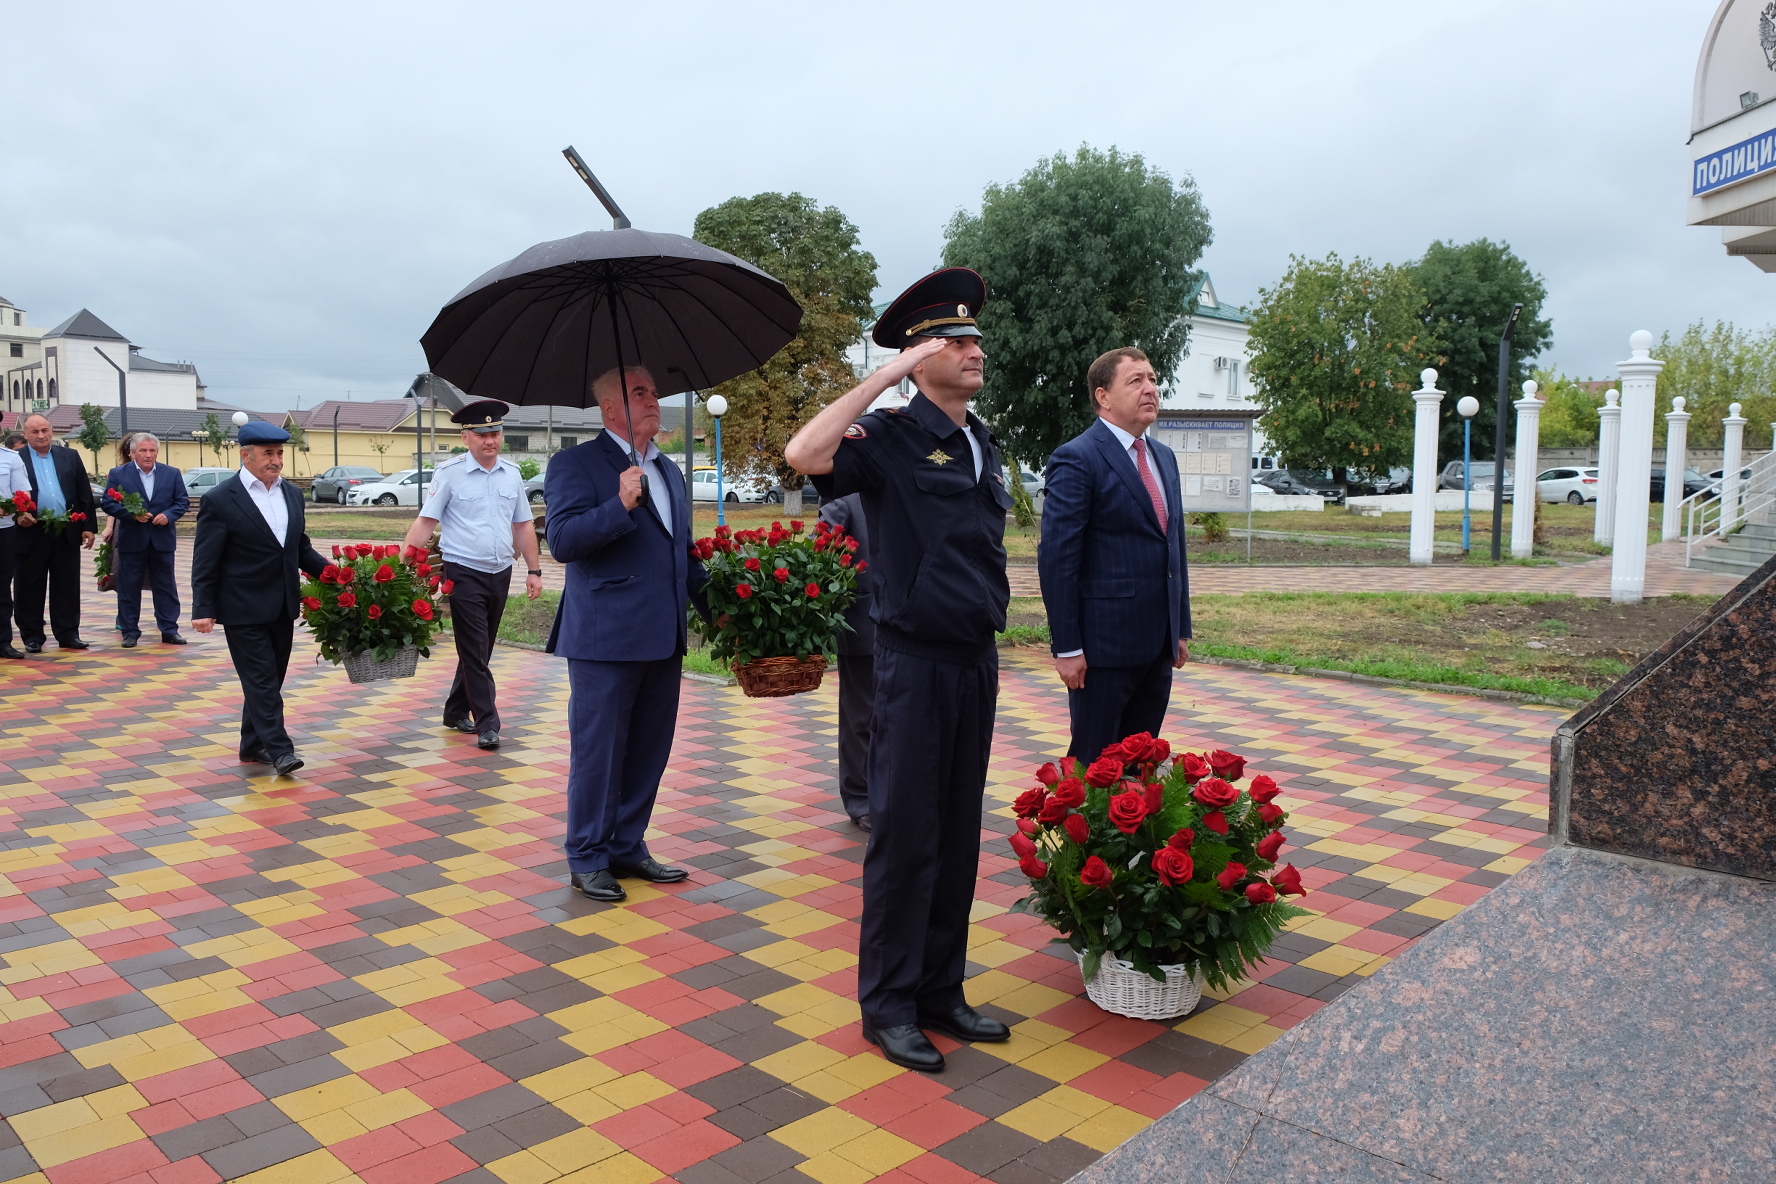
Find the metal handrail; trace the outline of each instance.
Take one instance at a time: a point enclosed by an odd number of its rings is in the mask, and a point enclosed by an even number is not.
[[[1695,547],[1710,538],[1722,538],[1749,523],[1766,521],[1772,508],[1776,506],[1776,449],[1742,465],[1736,473],[1723,472],[1722,478],[1699,491],[1684,498],[1679,507],[1685,526],[1685,568],[1689,567]]]

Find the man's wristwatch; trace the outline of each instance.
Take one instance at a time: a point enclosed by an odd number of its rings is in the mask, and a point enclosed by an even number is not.
[[[527,575],[541,578],[543,572],[539,569],[535,569],[533,570],[527,570]]]

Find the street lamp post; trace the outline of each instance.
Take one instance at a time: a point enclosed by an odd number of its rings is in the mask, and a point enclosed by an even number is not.
[[[204,443],[208,436],[207,431],[201,428],[191,430],[191,435],[198,444],[200,451],[200,462],[199,467],[203,467],[204,453]]]
[[[119,388],[120,424],[120,435],[127,438],[129,434],[127,403],[127,372],[125,368],[121,367],[98,347],[94,346],[95,352],[117,371]]]
[[[1462,548],[1464,555],[1469,553],[1471,546],[1471,436],[1472,418],[1479,410],[1478,400],[1471,396],[1465,396],[1457,402],[1457,410],[1464,420],[1464,463],[1463,467],[1464,509]]]
[[[718,525],[725,525],[725,504],[723,482],[722,439],[722,420],[728,408],[727,400],[722,395],[713,395],[706,401],[706,408],[715,421],[715,462],[717,491]]]

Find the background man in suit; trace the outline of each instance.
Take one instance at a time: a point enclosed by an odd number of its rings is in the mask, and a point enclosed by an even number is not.
[[[17,540],[21,534],[12,515],[0,515],[0,657],[11,659],[25,658],[24,652],[13,645],[13,590],[16,563],[15,558]],[[22,456],[10,447],[0,447],[0,499],[10,499],[18,492],[30,492],[30,481]]]
[[[592,385],[605,425],[601,436],[554,456],[546,476],[547,540],[553,558],[568,564],[565,588],[547,649],[567,658],[570,675],[568,825],[565,847],[573,887],[593,900],[625,900],[618,876],[664,883],[684,880],[689,873],[653,860],[643,839],[674,737],[687,632],[686,604],[694,599],[701,613],[705,571],[688,553],[692,543],[689,498],[681,473],[652,443],[660,424],[658,392],[648,371],[630,367],[621,377],[613,368]],[[639,466],[629,460],[631,423]]]
[[[151,584],[156,622],[164,644],[186,645],[178,630],[180,606],[174,575],[175,523],[189,510],[189,500],[180,469],[158,463],[159,438],[146,432],[136,435],[130,451],[131,462],[112,469],[107,477],[102,509],[115,520],[114,564],[119,624],[126,649],[138,644],[142,586],[145,579]],[[147,510],[137,517],[126,513],[121,500],[110,497],[111,491],[143,496]]]
[[[836,639],[839,681],[838,756],[841,803],[852,821],[867,833],[872,827],[869,812],[867,769],[873,721],[875,628],[871,615],[874,575],[863,568],[856,577],[856,599],[845,615],[851,631],[839,633]],[[859,542],[855,562],[860,566],[870,561],[869,534],[860,494],[850,494],[824,502],[818,514],[821,520],[844,529]]]
[[[1103,354],[1089,367],[1088,382],[1100,419],[1056,451],[1048,466],[1038,568],[1058,672],[1068,689],[1072,734],[1071,756],[1090,763],[1107,746],[1133,733],[1159,734],[1169,701],[1173,670],[1188,662],[1191,631],[1187,570],[1177,461],[1170,448],[1143,435],[1159,415],[1159,391],[1155,371],[1141,350],[1126,347]]]
[[[33,515],[19,516],[15,615],[26,651],[39,654],[45,643],[44,610],[47,591],[50,629],[63,649],[90,648],[79,636],[80,604],[79,551],[94,546],[97,513],[87,472],[79,455],[71,448],[53,444],[53,430],[47,417],[35,413],[24,420],[26,446],[21,455],[31,482],[30,490],[40,510],[66,515],[72,522],[52,532]]]
[[[284,727],[281,689],[293,643],[294,621],[300,610],[300,571],[315,577],[326,565],[305,534],[302,496],[296,486],[280,481],[288,433],[270,422],[254,420],[238,429],[242,471],[219,483],[204,499],[198,522],[192,562],[193,627],[208,635],[220,621],[243,692],[240,753],[242,762],[271,763],[278,775],[288,775],[304,765]]]

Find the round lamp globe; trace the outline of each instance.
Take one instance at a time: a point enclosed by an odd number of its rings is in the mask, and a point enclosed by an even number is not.
[[[231,420],[237,427],[244,426],[250,421],[249,415],[243,411],[237,411],[231,416]]]
[[[719,419],[725,415],[728,409],[728,403],[724,396],[718,395],[712,395],[706,402],[706,408],[709,414]]]
[[[1479,407],[1478,401],[1472,396],[1465,396],[1457,402],[1457,411],[1465,418],[1470,418],[1477,414]]]

